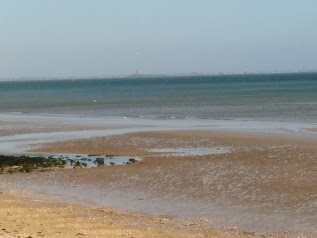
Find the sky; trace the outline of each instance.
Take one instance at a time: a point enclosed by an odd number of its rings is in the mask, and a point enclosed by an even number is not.
[[[31,77],[82,77],[132,74],[136,72],[147,74],[228,73],[317,71],[317,0],[181,0],[26,0],[0,0],[0,78]]]

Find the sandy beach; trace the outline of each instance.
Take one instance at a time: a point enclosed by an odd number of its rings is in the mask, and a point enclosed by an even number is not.
[[[87,1],[69,0],[24,1],[0,1],[1,36],[0,45],[0,238],[259,238],[317,238],[317,1],[183,1],[109,0]]]
[[[71,205],[55,201],[36,199],[15,194],[10,194],[1,191],[0,226],[0,237],[8,238],[27,237],[125,237],[155,237],[153,238],[166,237],[170,238],[175,237],[189,238],[192,237],[250,237],[247,233],[240,232],[235,228],[230,228],[226,231],[207,229],[198,223],[203,223],[203,221],[199,221],[195,224],[187,223],[184,221],[175,221],[169,218],[148,216],[139,213],[127,212],[123,212],[110,208],[90,208]]]
[[[89,237],[253,237],[261,236],[292,237],[316,237],[316,210],[317,178],[316,140],[313,133],[307,136],[286,133],[272,134],[253,132],[206,130],[197,129],[192,130],[134,132],[125,134],[63,140],[27,147],[34,153],[110,154],[142,157],[143,161],[131,165],[119,166],[109,166],[92,169],[62,169],[43,173],[37,172],[29,174],[22,173],[1,175],[1,235],[5,237],[38,237],[42,231],[48,237],[72,237],[84,236]],[[31,216],[44,221],[43,228],[31,225],[39,223],[33,221]],[[77,130],[73,123],[72,128],[66,126],[67,130]],[[54,124],[61,132],[61,126]],[[22,225],[27,223],[28,218],[30,226]],[[13,220],[20,226],[15,227]],[[104,215],[103,208],[107,211]]]

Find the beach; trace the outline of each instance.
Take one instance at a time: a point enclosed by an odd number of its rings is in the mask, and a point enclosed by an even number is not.
[[[70,214],[83,221],[75,223],[81,227],[88,226],[85,231],[78,230],[79,234],[84,234],[88,237],[103,237],[91,232],[96,224],[89,226],[88,219],[97,219],[95,213],[86,217],[79,216],[87,210],[110,209],[121,222],[116,234],[130,234],[131,224],[135,224],[135,216],[126,215],[134,212],[151,230],[151,236],[136,225],[132,237],[167,237],[248,237],[276,235],[278,237],[316,236],[316,200],[317,188],[315,184],[317,173],[315,124],[304,124],[215,121],[195,120],[186,121],[136,120],[118,119],[41,116],[3,115],[1,119],[6,125],[1,136],[2,150],[41,154],[110,154],[114,156],[138,156],[144,160],[128,165],[118,165],[87,169],[57,169],[45,172],[2,174],[0,185],[2,200],[15,205],[2,206],[4,220],[8,219],[6,213],[14,213],[16,205],[26,213],[30,206],[56,211],[65,207],[71,207]],[[74,229],[68,230],[67,226],[59,230],[55,228],[50,228],[52,232],[58,232],[55,237],[75,237]],[[164,224],[150,223],[154,220],[168,219],[168,225]],[[24,231],[28,235],[37,235],[34,227]],[[117,225],[117,221],[110,217],[100,223],[112,222]],[[8,226],[13,222],[3,222],[3,228],[9,230]],[[45,122],[41,134],[39,122]],[[29,131],[17,130],[17,124]],[[21,204],[21,197],[25,196],[26,202]],[[62,217],[64,223],[68,223],[68,217]],[[42,216],[35,208],[34,215]],[[24,230],[16,228],[20,236]],[[104,228],[103,233],[113,229]],[[47,222],[46,225],[51,227],[53,223]],[[40,203],[31,203],[34,199]]]
[[[95,238],[317,238],[317,19],[317,1],[147,1],[143,0],[127,1],[11,1],[0,1],[1,36],[0,53],[0,238],[76,238],[80,237]]]
[[[8,238],[15,237],[153,237],[157,238],[164,237],[180,237],[184,238],[197,237],[248,237],[248,234],[239,233],[235,228],[228,228],[228,231],[221,231],[214,229],[207,229],[198,223],[196,224],[186,223],[186,221],[175,221],[166,217],[155,217],[133,212],[124,212],[111,208],[88,208],[85,206],[76,206],[54,201],[39,199],[14,194],[10,194],[1,191],[0,226],[0,237]]]

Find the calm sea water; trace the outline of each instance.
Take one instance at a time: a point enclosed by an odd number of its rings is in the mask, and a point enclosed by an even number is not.
[[[296,121],[315,122],[317,118],[317,73],[308,73],[304,74],[248,75],[179,77],[139,78],[99,79],[71,80],[31,81],[22,81],[0,82],[0,112],[45,113],[64,113],[71,114],[157,118],[199,118],[283,121]]]

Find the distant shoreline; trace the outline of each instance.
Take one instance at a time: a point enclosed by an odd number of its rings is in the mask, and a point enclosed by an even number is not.
[[[0,82],[15,81],[45,81],[66,80],[79,80],[96,79],[105,80],[110,79],[141,78],[165,78],[176,77],[174,78],[183,77],[206,77],[229,76],[240,76],[247,75],[245,76],[251,75],[249,76],[258,75],[276,75],[311,74],[316,74],[317,71],[296,71],[294,72],[256,72],[234,73],[206,73],[172,74],[144,74],[138,73],[140,74],[120,75],[98,76],[80,76],[58,77],[54,77],[42,76],[44,77],[37,76],[31,77],[33,76],[25,77],[1,77]]]

